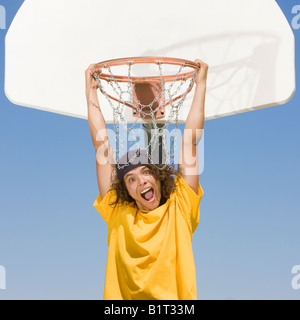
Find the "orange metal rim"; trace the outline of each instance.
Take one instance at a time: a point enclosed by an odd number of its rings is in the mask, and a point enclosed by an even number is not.
[[[132,64],[130,65],[147,63],[176,65],[188,67],[195,69],[190,72],[186,72],[179,75],[167,75],[163,76],[163,80],[166,82],[177,80],[186,80],[192,78],[195,72],[199,70],[199,65],[195,62],[188,60],[176,58],[164,57],[131,57],[127,58],[114,59],[105,61],[96,64],[93,69],[92,74],[99,73],[99,78],[103,80],[110,81],[112,77],[110,74],[106,74],[101,72],[102,69],[105,68],[123,65]],[[147,76],[145,77],[130,77],[130,80],[137,83],[146,83],[162,81],[160,76]],[[128,82],[128,76],[122,76],[117,74],[113,76],[115,81],[122,82]]]

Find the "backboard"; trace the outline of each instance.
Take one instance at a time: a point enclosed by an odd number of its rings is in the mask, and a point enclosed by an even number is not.
[[[286,19],[275,0],[153,0],[149,1],[143,0],[25,0],[15,17],[7,33],[5,44],[5,91],[9,100],[14,104],[87,119],[84,72],[90,64],[111,59],[136,56],[163,56],[194,60],[198,58],[209,64],[206,105],[206,120],[285,103],[292,97],[295,89],[294,46],[294,36]],[[107,123],[113,122],[112,110],[103,96],[99,93],[100,105]],[[184,122],[187,116],[194,92],[190,92],[179,114],[179,121]],[[128,123],[133,121],[131,111],[126,115]]]

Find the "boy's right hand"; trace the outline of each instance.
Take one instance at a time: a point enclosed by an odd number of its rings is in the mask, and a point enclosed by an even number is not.
[[[98,84],[96,80],[95,79],[92,74],[92,70],[93,70],[95,65],[93,64],[91,64],[87,69],[85,72],[86,88],[86,93],[87,97],[88,97],[91,91],[96,91],[98,88]]]

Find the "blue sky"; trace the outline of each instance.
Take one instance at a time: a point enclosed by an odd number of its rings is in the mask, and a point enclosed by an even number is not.
[[[23,0],[1,0],[0,4],[6,8],[6,30],[0,30],[0,191],[0,265],[6,269],[6,290],[0,290],[0,299],[102,299],[107,251],[107,229],[105,223],[92,205],[98,193],[95,166],[95,158],[87,121],[13,105],[4,95],[4,42],[6,31]],[[300,125],[300,97],[297,88],[294,97],[284,105],[208,121],[205,125],[205,166],[200,178],[205,194],[201,203],[201,219],[193,240],[193,247],[196,264],[198,299],[300,299],[300,290],[293,289],[291,283],[294,276],[291,272],[293,266],[300,265],[300,186]],[[291,9],[298,4],[296,0],[277,0],[290,25],[294,16]],[[300,29],[294,29],[296,45],[296,85],[298,81]]]

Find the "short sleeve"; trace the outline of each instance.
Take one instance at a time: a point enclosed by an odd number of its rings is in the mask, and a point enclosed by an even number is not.
[[[197,193],[191,188],[181,176],[176,178],[176,189],[175,191],[176,201],[178,201],[181,209],[182,214],[184,215],[191,227],[192,232],[194,232],[198,225],[200,217],[200,212],[199,208],[201,199],[203,195],[203,190],[199,182],[198,187]]]
[[[93,205],[101,215],[108,225],[111,221],[117,209],[118,205],[112,205],[116,200],[116,194],[115,190],[109,190],[103,199],[101,196],[101,194],[99,194]]]

